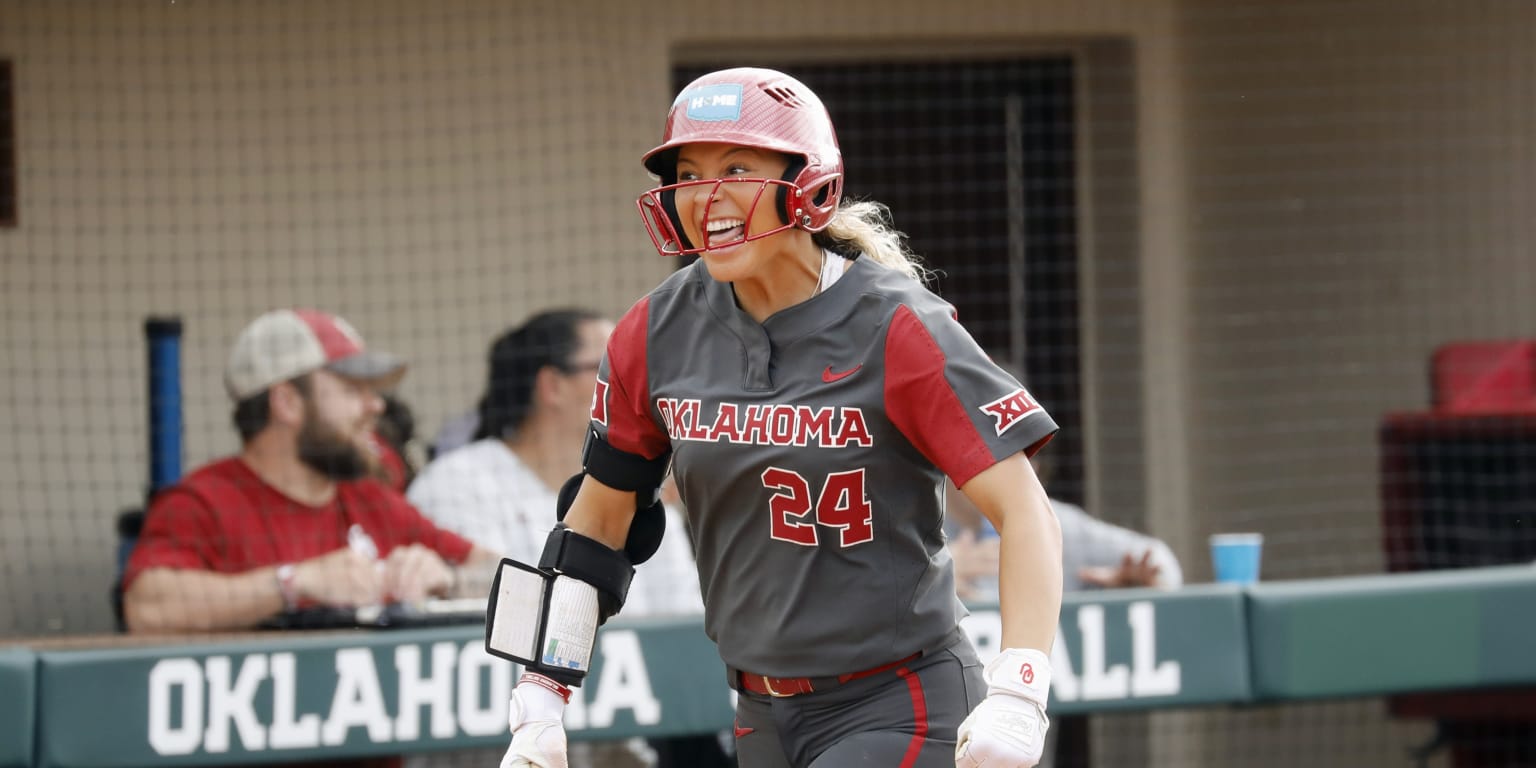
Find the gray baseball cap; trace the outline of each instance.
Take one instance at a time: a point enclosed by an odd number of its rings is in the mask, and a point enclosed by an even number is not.
[[[344,319],[322,311],[310,309],[281,309],[265,313],[250,323],[237,338],[231,351],[225,371],[226,388],[233,399],[242,400],[257,394],[276,384],[323,368],[350,379],[367,382],[380,389],[391,387],[404,376],[408,365],[395,355],[366,349],[361,335]]]

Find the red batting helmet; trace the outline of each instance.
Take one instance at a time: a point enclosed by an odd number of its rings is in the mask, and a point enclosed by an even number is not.
[[[783,181],[753,181],[764,186],[759,195],[770,186],[778,188],[774,199],[785,225],[769,232],[746,235],[745,240],[755,240],[795,226],[814,233],[826,228],[838,206],[842,191],[843,160],[828,112],[817,96],[803,83],[778,71],[756,68],[737,68],[713,72],[696,79],[680,92],[669,111],[662,143],[643,156],[644,166],[661,180],[661,185],[641,196],[638,204],[654,243],[664,256],[704,251],[689,245],[678,222],[673,196],[677,188],[676,163],[680,146],[693,142],[714,142],[751,147],[790,155],[791,162]],[[720,184],[709,180],[684,184]]]

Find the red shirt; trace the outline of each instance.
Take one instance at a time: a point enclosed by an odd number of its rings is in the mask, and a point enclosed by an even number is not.
[[[473,546],[470,542],[431,523],[398,492],[373,479],[338,482],[335,497],[326,505],[312,506],[290,499],[264,482],[236,456],[209,464],[155,496],[123,577],[125,590],[143,570],[159,567],[205,570],[231,574],[262,567],[307,560],[347,546],[347,530],[356,523],[373,538],[381,559],[397,546],[420,542],[454,565],[464,562]]]

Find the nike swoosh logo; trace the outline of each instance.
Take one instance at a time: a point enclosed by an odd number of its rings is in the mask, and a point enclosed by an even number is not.
[[[740,739],[747,735],[755,732],[755,728],[745,727],[734,725],[734,734],[736,739]]]
[[[822,380],[826,383],[833,383],[849,376],[856,372],[862,368],[862,363],[848,370],[834,373],[830,365],[825,369],[822,375]]]

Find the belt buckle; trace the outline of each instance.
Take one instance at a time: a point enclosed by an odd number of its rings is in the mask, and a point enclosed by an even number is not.
[[[780,692],[774,689],[771,679],[764,674],[761,678],[764,686],[767,690],[770,696],[776,698],[787,698],[796,695],[797,692]]]

